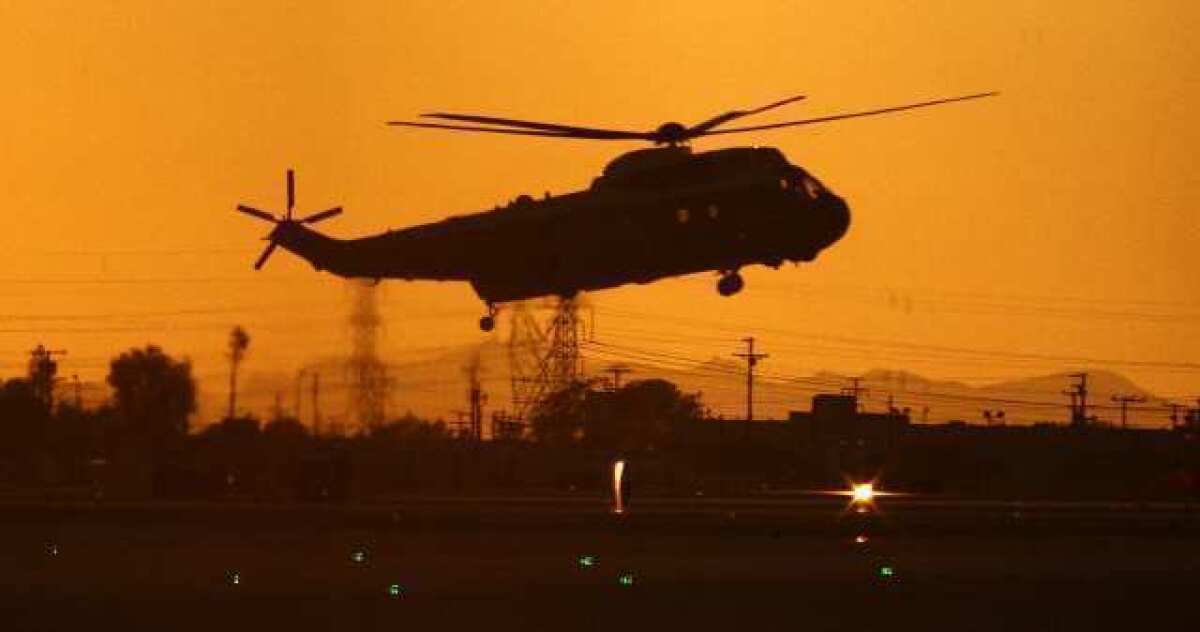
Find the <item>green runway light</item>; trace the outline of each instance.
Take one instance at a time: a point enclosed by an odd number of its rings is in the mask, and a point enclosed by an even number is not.
[[[594,568],[598,562],[596,556],[590,555],[582,555],[577,558],[577,564],[582,569],[587,569]]]
[[[895,574],[894,568],[890,566],[882,566],[879,570],[880,577],[890,578],[894,576]]]
[[[618,580],[618,584],[623,587],[628,587],[633,586],[635,581],[635,577],[633,573],[626,572],[619,575]]]
[[[401,597],[404,591],[403,587],[399,584],[392,583],[388,588],[388,593],[390,597],[396,598]]]

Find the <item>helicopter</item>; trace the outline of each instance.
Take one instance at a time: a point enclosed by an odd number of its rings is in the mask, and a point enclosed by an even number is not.
[[[862,111],[750,126],[724,127],[731,122],[798,102],[806,97],[796,95],[754,109],[728,111],[691,126],[672,121],[647,131],[628,131],[438,111],[421,115],[426,121],[387,121],[390,126],[566,139],[651,142],[653,147],[630,151],[614,158],[586,190],[537,198],[525,194],[493,209],[355,239],[337,239],[312,230],[312,225],[343,213],[340,206],[295,218],[295,172],[286,171],[286,211],[280,216],[240,203],[236,210],[275,224],[254,267],[260,269],[278,246],[310,262],[318,270],[349,278],[457,281],[469,282],[487,308],[479,323],[481,331],[492,331],[500,304],[543,296],[573,297],[578,293],[708,271],[718,273],[717,292],[729,297],[744,289],[741,267],[759,264],[777,268],[785,262],[809,262],[844,236],[850,225],[849,205],[805,169],[790,163],[776,147],[739,147],[693,152],[689,141],[709,136],[760,131],[903,111],[993,96],[993,91]]]

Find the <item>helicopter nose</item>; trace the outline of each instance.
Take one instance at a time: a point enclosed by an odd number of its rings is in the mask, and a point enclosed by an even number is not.
[[[823,240],[822,249],[827,248],[837,242],[847,233],[850,223],[850,214],[848,206],[843,199],[827,192],[822,204],[823,210],[822,232]]]

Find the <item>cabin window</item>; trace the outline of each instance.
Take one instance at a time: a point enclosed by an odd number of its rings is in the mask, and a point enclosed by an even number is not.
[[[805,191],[811,199],[817,199],[821,191],[821,187],[814,179],[805,176],[802,180],[803,186]]]
[[[719,207],[715,204],[710,204],[707,209],[707,213],[709,218],[714,220],[718,218],[719,212]]]
[[[676,211],[676,218],[678,222],[682,224],[688,222],[690,218],[690,211],[685,208],[681,208]]]

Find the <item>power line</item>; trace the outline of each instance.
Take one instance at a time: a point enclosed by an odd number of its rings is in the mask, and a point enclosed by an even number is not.
[[[1184,369],[1190,371],[1200,371],[1200,363],[1185,362],[1108,359],[1084,356],[1070,356],[960,347],[942,345],[911,343],[906,342],[823,334],[814,334],[782,329],[749,325],[753,329],[760,332],[777,333],[785,336],[827,340],[871,348],[890,347],[907,350],[930,351],[945,354],[982,356],[986,358],[1003,358],[1024,360],[1138,367],[1151,367]],[[655,315],[656,319],[680,321],[694,327],[697,323],[711,324],[697,319],[682,319],[674,317]],[[727,331],[737,331],[737,327],[746,328],[748,325],[727,325],[723,323],[711,323],[712,328]],[[644,319],[650,315],[634,313],[633,317]],[[601,313],[611,311],[602,308]]]
[[[906,395],[905,399],[919,398],[952,401],[1061,409],[1066,405],[1060,402],[950,393],[935,391],[915,391],[900,389],[895,393]],[[654,362],[656,357],[688,365],[695,369],[702,367],[708,373],[729,376],[740,375],[740,371],[736,371],[731,368],[719,368],[694,358],[669,354],[630,349],[609,343],[596,341],[588,343],[588,347],[597,346],[605,347],[610,354],[642,362]],[[840,380],[834,380],[777,373],[762,373],[761,376],[782,380],[815,384],[832,388],[844,383]],[[1089,405],[1093,409],[1100,408],[1118,410],[1117,406],[1109,407]],[[772,382],[772,386],[781,386],[780,382]]]

